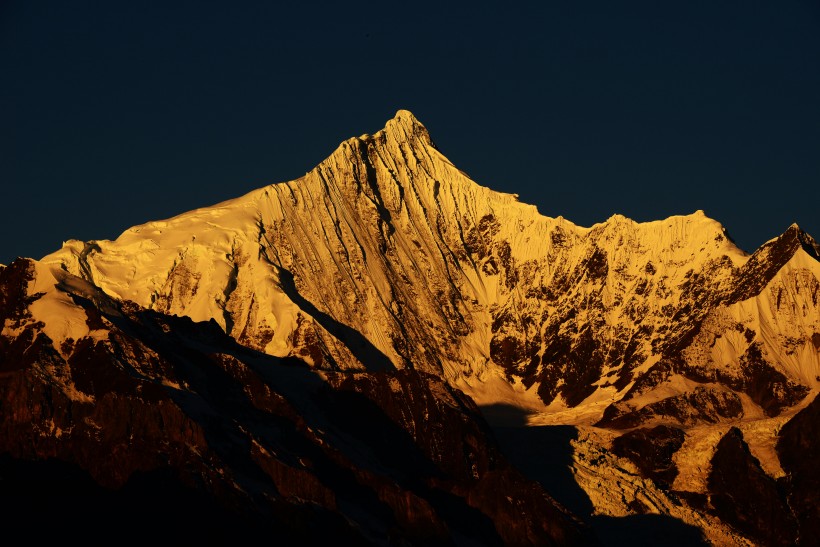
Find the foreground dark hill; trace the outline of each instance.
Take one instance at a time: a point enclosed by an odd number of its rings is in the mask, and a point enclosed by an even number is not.
[[[476,184],[441,154],[423,124],[402,110],[382,131],[347,140],[323,162],[299,180],[268,186],[231,201],[129,229],[114,241],[71,241],[41,261],[19,260],[2,270],[3,329],[0,341],[4,412],[2,446],[13,466],[43,457],[105,488],[141,492],[158,477],[202,498],[205,511],[232,511],[257,525],[294,534],[346,534],[366,542],[569,543],[589,537],[539,487],[508,466],[479,413],[524,425],[573,428],[554,448],[566,458],[545,454],[543,467],[531,465],[530,446],[545,446],[541,428],[502,434],[506,451],[518,465],[589,523],[603,543],[617,542],[619,521],[674,523],[714,544],[805,542],[811,522],[813,468],[799,464],[815,447],[809,440],[820,372],[820,246],[795,224],[750,255],[735,246],[722,226],[701,212],[640,224],[618,215],[589,228],[539,214],[535,208]],[[570,469],[574,495],[552,492],[550,461],[558,474]]]
[[[447,544],[469,542],[485,544],[582,544],[584,530],[539,487],[508,465],[470,399],[429,374],[408,370],[345,373],[313,371],[297,359],[281,360],[241,347],[214,323],[200,323],[147,310],[129,302],[114,302],[91,286],[66,274],[47,281],[77,306],[94,336],[65,342],[57,349],[28,309],[44,295],[27,291],[52,273],[22,258],[0,271],[0,314],[8,333],[0,339],[0,439],[3,502],[16,518],[8,524],[21,533],[45,511],[64,521],[83,504],[105,516],[101,528],[85,529],[69,519],[54,537],[100,541],[119,525],[138,526],[137,536],[160,533],[164,526],[185,537],[215,538],[260,537],[290,543],[310,542]]]

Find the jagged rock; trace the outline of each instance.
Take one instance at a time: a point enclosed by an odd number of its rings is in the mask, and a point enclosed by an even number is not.
[[[685,426],[689,426],[700,423],[716,423],[722,420],[742,418],[743,408],[740,398],[734,393],[698,386],[693,391],[663,399],[646,405],[638,409],[634,409],[623,403],[616,403],[607,407],[602,418],[596,425],[618,429],[631,428],[657,421],[673,421]]]
[[[776,482],[763,471],[757,459],[752,456],[740,430],[732,428],[721,440],[711,461],[711,472],[709,476],[709,500],[714,512],[724,521],[765,545],[793,545],[797,537],[797,527],[787,504]]]
[[[652,479],[660,486],[667,489],[671,487],[678,472],[672,457],[680,448],[684,442],[685,434],[681,429],[665,426],[657,426],[653,428],[642,428],[634,430],[619,437],[613,442],[613,452],[621,456],[626,457],[633,461],[645,476]]]

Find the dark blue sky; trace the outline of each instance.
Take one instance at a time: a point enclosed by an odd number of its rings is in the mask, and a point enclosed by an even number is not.
[[[428,128],[442,152],[480,184],[518,194],[545,214],[589,225],[620,213],[640,221],[703,210],[723,223],[741,247],[751,250],[796,222],[820,238],[820,4],[815,1],[694,0],[681,3],[588,1],[509,3],[336,3],[224,2],[10,1],[0,2],[0,263],[19,255],[39,257],[59,247],[63,239],[114,238],[127,227],[231,198],[263,185],[299,177],[326,156],[345,138],[378,130],[399,108],[411,109]]]

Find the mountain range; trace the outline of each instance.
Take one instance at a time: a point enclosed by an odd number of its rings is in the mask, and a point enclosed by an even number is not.
[[[128,229],[117,240],[66,241],[60,249],[38,260],[20,258],[0,269],[0,492],[4,509],[21,526],[34,526],[44,512],[55,515],[55,538],[82,534],[83,514],[104,514],[96,534],[134,526],[134,542],[164,528],[179,537],[217,543],[272,536],[285,543],[338,541],[367,544],[658,544],[774,545],[811,544],[820,527],[820,475],[812,462],[820,453],[820,402],[820,244],[794,224],[750,255],[737,247],[722,225],[701,212],[641,224],[619,215],[588,228],[541,215],[535,207],[474,183],[438,150],[425,127],[408,111],[400,111],[382,130],[346,140],[325,160],[298,180],[266,186],[236,199]]]

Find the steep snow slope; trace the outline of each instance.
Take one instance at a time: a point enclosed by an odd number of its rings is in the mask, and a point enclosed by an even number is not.
[[[750,257],[734,246],[721,225],[701,212],[640,224],[618,215],[587,229],[560,218],[546,218],[514,196],[479,187],[436,150],[427,131],[409,112],[401,111],[379,132],[344,141],[334,153],[301,179],[262,188],[232,201],[130,229],[114,241],[69,242],[42,261],[83,278],[111,295],[161,312],[217,321],[226,332],[245,345],[279,357],[295,356],[321,368],[391,369],[408,367],[440,374],[482,403],[503,402],[547,414],[583,415],[586,423],[602,418],[622,427],[654,416],[687,424],[729,420],[756,413],[774,414],[800,400],[816,383],[820,334],[816,287],[820,272],[815,244],[795,226]]]

